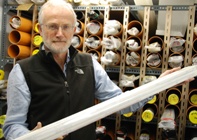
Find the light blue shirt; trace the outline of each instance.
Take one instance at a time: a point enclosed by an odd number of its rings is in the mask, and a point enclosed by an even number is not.
[[[16,64],[11,71],[8,78],[7,93],[7,100],[8,106],[5,123],[4,124],[3,129],[6,140],[12,140],[25,134],[31,131],[27,128],[28,124],[26,123],[28,110],[31,100],[31,94],[28,87],[23,74],[21,68],[19,64]],[[106,72],[100,64],[93,57],[93,63],[95,78],[95,98],[100,99],[98,100],[104,101],[119,95],[122,94],[122,90],[113,82],[111,81]],[[152,98],[148,98],[131,106],[125,109],[121,110],[121,113],[135,112],[139,108],[143,107],[146,102]],[[68,56],[67,63],[69,60],[69,54]],[[65,70],[66,68],[66,63],[64,68]]]

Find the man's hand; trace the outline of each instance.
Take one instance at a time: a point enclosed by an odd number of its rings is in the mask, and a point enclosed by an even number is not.
[[[40,122],[38,122],[37,125],[32,131],[34,131],[42,127],[42,123]]]
[[[177,67],[169,70],[167,70],[160,75],[159,78],[160,78],[167,75],[177,71],[181,69],[180,67]],[[187,80],[175,86],[179,86],[185,84],[194,80],[196,78],[191,78]]]
[[[38,122],[36,127],[33,129],[31,130],[34,131],[42,127],[42,123],[40,122]],[[63,136],[62,136],[54,140],[63,140],[66,136],[67,135]]]

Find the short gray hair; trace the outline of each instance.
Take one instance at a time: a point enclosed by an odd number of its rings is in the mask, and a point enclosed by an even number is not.
[[[71,4],[67,2],[64,0],[48,0],[47,2],[43,4],[43,5],[40,9],[38,15],[38,23],[41,24],[42,24],[43,20],[43,11],[46,9],[51,7],[51,8],[55,6],[60,6],[65,7],[65,9],[69,10],[73,13],[74,19],[74,23],[78,22],[77,21],[77,17],[75,12]]]

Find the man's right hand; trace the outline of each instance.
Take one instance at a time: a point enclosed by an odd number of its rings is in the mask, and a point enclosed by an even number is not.
[[[36,127],[33,129],[31,130],[34,131],[41,128],[42,127],[42,123],[40,122],[38,122]],[[63,140],[66,136],[67,135],[63,136],[62,136],[54,140]]]

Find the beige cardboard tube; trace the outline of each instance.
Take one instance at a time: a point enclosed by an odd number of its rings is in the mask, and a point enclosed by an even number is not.
[[[83,36],[84,30],[84,23],[82,21],[78,20],[77,19],[77,23],[80,25],[78,25],[78,29],[79,29],[81,30],[77,30],[79,31],[75,33],[75,34]]]
[[[135,36],[139,36],[137,37],[142,38],[143,32],[143,26],[141,22],[136,20],[133,20],[129,22],[128,26],[128,30],[134,27],[136,27],[139,31],[139,33]],[[130,36],[130,35],[129,34],[129,36]]]
[[[148,44],[149,45],[153,43],[158,42],[158,44],[162,45],[161,46],[161,52],[163,48],[163,39],[161,37],[157,36],[152,36],[150,39],[149,37]]]
[[[90,54],[94,57],[95,57],[95,58],[99,63],[100,61],[101,53],[98,51],[94,49],[91,49],[86,52]]]
[[[88,23],[90,23],[90,27],[92,23],[92,26],[97,25],[95,24],[99,25],[100,29],[95,33],[94,33],[90,30],[91,29],[87,27],[87,32],[91,35],[93,35],[102,36],[103,32],[103,24],[100,22],[96,20],[92,20]]]

